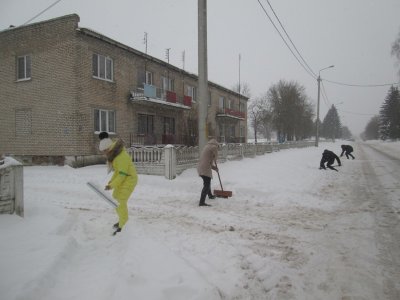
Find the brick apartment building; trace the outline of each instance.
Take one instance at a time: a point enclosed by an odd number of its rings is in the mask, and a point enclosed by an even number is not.
[[[89,29],[78,27],[79,15],[74,14],[19,27],[11,27],[0,32],[0,153],[11,155],[27,163],[65,163],[76,166],[93,163],[99,158],[98,145],[98,132],[103,131],[122,138],[128,145],[179,144],[192,145],[197,144],[198,108],[197,96],[198,77],[163,61],[129,47]],[[216,137],[221,142],[245,142],[247,134],[247,98],[217,84],[209,82],[209,102],[207,120],[208,135]]]

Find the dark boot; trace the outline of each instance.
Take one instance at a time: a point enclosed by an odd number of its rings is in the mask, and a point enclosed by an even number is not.
[[[114,236],[119,232],[121,232],[122,229],[118,227],[113,233],[113,237]]]

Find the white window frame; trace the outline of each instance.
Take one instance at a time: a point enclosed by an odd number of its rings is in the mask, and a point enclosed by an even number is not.
[[[197,91],[196,87],[188,85],[187,86],[186,92],[187,90],[187,96],[190,96],[192,98],[192,102],[196,102],[197,100]]]
[[[172,78],[170,78],[162,76],[161,78],[162,84],[162,88],[165,92],[167,90],[170,91],[174,91],[174,79]]]
[[[98,79],[112,82],[113,80],[113,60],[109,57],[95,53],[93,54],[92,63],[92,73],[94,78]],[[97,63],[97,65],[94,64]]]
[[[232,102],[234,102],[230,99],[227,99],[227,107],[228,109],[232,109]]]
[[[220,95],[219,100],[218,106],[220,109],[224,109],[225,107],[225,97],[221,96]]]
[[[31,56],[29,55],[24,55],[22,56],[18,56],[17,59],[17,81],[21,81],[30,80],[31,78]],[[20,68],[21,60],[24,60],[22,61],[23,65],[23,74],[20,74]],[[19,76],[22,75],[21,77]]]
[[[245,107],[246,107],[244,102],[242,101],[240,101],[239,106],[239,111],[243,113],[245,113]]]
[[[148,85],[153,85],[153,72],[149,71],[146,71],[145,74],[145,83]]]
[[[94,109],[94,129],[95,133],[98,133],[104,131],[110,133],[115,133],[116,119],[116,114],[114,110],[96,109]]]

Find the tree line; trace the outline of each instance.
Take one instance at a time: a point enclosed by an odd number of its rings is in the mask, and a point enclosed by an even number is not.
[[[366,127],[361,137],[365,140],[379,139],[383,140],[392,139],[400,139],[400,95],[398,87],[391,86],[389,90],[385,99],[380,109],[379,114],[371,118]]]
[[[378,115],[376,115],[370,119],[361,137],[366,140],[379,139],[383,140],[392,139],[400,139],[400,95],[398,87],[393,86],[389,88],[387,95],[382,104]],[[400,30],[398,35],[394,42],[392,46],[391,53],[398,61],[400,65]],[[400,67],[398,73],[400,79]]]
[[[272,85],[267,92],[262,95],[251,100],[248,107],[248,118],[256,143],[259,136],[269,139],[271,139],[272,131],[276,133],[277,140],[280,142],[309,139],[315,135],[316,129],[316,122],[318,122],[321,129],[320,133],[321,137],[332,139],[339,138],[350,138],[351,134],[347,127],[342,126],[340,118],[334,105],[332,105],[322,123],[318,120],[314,120],[315,116],[313,105],[309,99],[305,92],[305,88],[296,82],[281,80],[277,83]],[[250,89],[245,83],[241,92],[250,98]]]

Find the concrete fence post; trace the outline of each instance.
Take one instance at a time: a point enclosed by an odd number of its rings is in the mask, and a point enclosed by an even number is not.
[[[172,145],[168,145],[164,147],[165,161],[165,178],[171,180],[176,178],[176,167],[177,163],[176,156],[176,150],[174,146]]]
[[[15,195],[15,212],[18,216],[23,217],[24,217],[24,206],[23,185],[23,165],[19,165],[14,167]]]
[[[11,157],[7,157],[3,159],[0,156],[0,213],[7,213],[12,214],[15,212],[18,216],[24,217],[23,187],[23,165]]]

